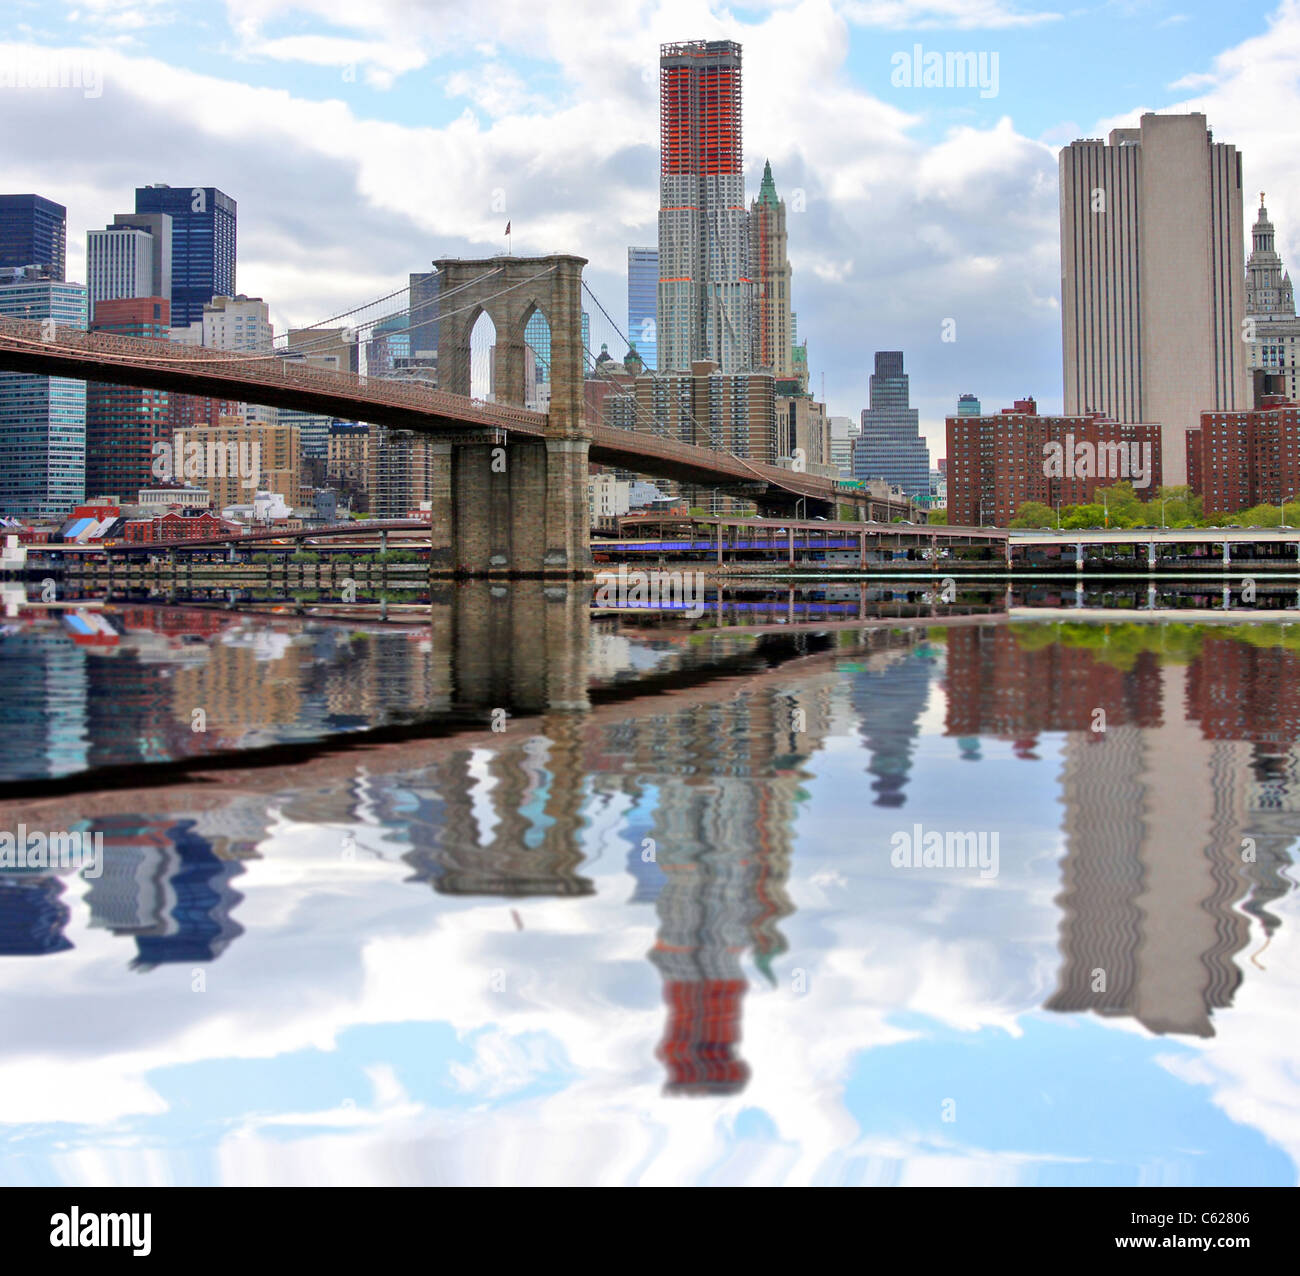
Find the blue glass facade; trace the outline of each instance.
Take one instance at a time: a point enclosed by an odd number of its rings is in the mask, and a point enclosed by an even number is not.
[[[549,323],[542,311],[535,311],[525,326],[525,343],[536,355],[537,378],[538,384],[550,381],[550,330]],[[583,311],[581,320],[583,349],[588,353],[586,367],[590,367],[592,361],[589,312]]]
[[[86,433],[86,382],[21,373],[0,372],[0,514],[28,519],[55,521],[64,519],[72,506],[84,501]],[[0,287],[0,316],[38,320],[52,318],[60,325],[87,328],[88,294],[85,285],[46,281],[27,281]]]
[[[410,311],[407,317],[407,328],[410,337],[407,358],[436,358],[438,346],[440,302],[440,279],[437,273],[431,272],[409,274],[409,301]]]
[[[152,185],[135,190],[136,214],[165,213],[172,217],[171,290],[171,322],[176,328],[203,321],[203,308],[214,296],[236,296],[236,244],[237,202],[217,189]]]
[[[66,208],[44,197],[33,194],[0,194],[0,268],[40,265],[48,268],[50,278],[61,282],[65,277]]]
[[[659,274],[659,252],[657,248],[641,247],[628,247],[628,321],[627,336],[636,349],[647,369],[657,369],[657,309]]]
[[[903,354],[899,351],[880,351],[875,354],[875,370],[870,379],[869,394],[870,407],[862,411],[862,433],[854,448],[854,477],[861,480],[882,479],[900,488],[910,497],[925,501],[929,499],[929,449],[919,432],[919,411],[909,407],[909,379],[904,371]]]

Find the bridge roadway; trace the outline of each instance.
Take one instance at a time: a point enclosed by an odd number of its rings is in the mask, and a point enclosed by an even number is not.
[[[1008,535],[1001,529],[809,520],[750,519],[702,517],[676,520],[646,520],[651,524],[688,521],[708,538],[691,540],[591,539],[591,549],[597,553],[630,554],[683,550],[716,553],[719,541],[727,552],[743,549],[778,551],[785,549],[856,549],[868,544],[881,549],[953,544],[1004,546]],[[374,534],[405,533],[427,536],[431,526],[424,520],[389,520],[369,519],[316,527],[243,531],[239,533],[148,542],[116,542],[111,545],[66,543],[37,544],[28,547],[30,553],[53,552],[89,555],[155,552],[165,550],[265,544],[288,540],[311,541],[321,538],[361,539]]]
[[[1190,545],[1256,544],[1300,544],[1300,528],[1269,528],[1207,527],[1201,528],[1056,529],[1012,529],[1009,534],[1012,550],[1021,546],[1118,546],[1186,544]]]
[[[813,533],[856,538],[863,535],[883,540],[896,538],[918,544],[958,543],[997,546],[1004,545],[1011,534],[1002,528],[938,524],[933,526],[904,522],[852,521],[724,516],[651,515],[634,523],[630,519],[622,524],[623,532],[635,532],[637,540],[648,539],[639,535],[643,530],[656,529],[661,533],[660,539],[674,539],[662,535],[664,529],[684,528],[689,523],[693,536],[699,528],[714,544],[721,533],[725,544],[730,544],[729,537],[745,534],[789,535],[795,533]],[[613,547],[620,543],[616,537],[601,542],[602,546]]]
[[[41,322],[0,318],[0,369],[185,393],[203,397],[302,410],[427,434],[454,442],[489,442],[516,437],[535,440],[547,437],[547,414],[464,397],[412,382],[368,377],[314,367],[286,358],[215,350],[176,343],[57,327],[51,335]],[[643,432],[590,424],[589,461],[690,484],[733,489],[749,498],[793,506],[799,499],[865,505],[870,497],[836,487],[834,480],[739,458],[732,454]]]
[[[1146,571],[1153,572],[1164,565],[1173,570],[1206,570],[1210,559],[1218,557],[1222,570],[1229,571],[1236,567],[1283,569],[1300,564],[1300,528],[1211,527],[1205,528],[1149,528],[1069,530],[1013,530],[1008,544],[1007,563],[1012,566],[1028,557],[1029,551],[1057,547],[1061,563],[1067,561],[1066,551],[1072,550],[1075,571],[1083,571],[1089,566],[1089,551],[1107,565],[1123,564],[1127,557],[1140,568],[1144,550]],[[1234,563],[1233,547],[1246,551]],[[1051,565],[1041,556],[1033,566]],[[1217,555],[1203,551],[1217,549]]]
[[[27,547],[30,552],[53,551],[90,554],[144,553],[184,548],[193,549],[231,545],[252,545],[287,540],[303,540],[340,537],[360,538],[372,533],[380,534],[410,532],[429,534],[429,524],[423,520],[357,520],[348,523],[328,525],[315,528],[273,529],[215,536],[144,542],[115,542],[111,545],[66,543],[35,544]]]

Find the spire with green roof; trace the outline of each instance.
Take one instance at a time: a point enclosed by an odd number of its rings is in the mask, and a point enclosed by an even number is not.
[[[771,168],[770,160],[766,160],[757,201],[770,207],[776,207],[779,202]]]

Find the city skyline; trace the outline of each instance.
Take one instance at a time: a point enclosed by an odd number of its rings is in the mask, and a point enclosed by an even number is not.
[[[901,348],[908,354],[924,436],[936,451],[953,395],[970,388],[992,403],[1033,393],[1048,411],[1060,402],[1055,148],[1135,122],[1141,110],[1203,110],[1217,133],[1242,151],[1247,191],[1266,189],[1284,260],[1294,255],[1289,140],[1277,131],[1278,110],[1296,90],[1285,34],[1300,22],[1290,2],[1269,15],[1218,15],[1210,26],[1206,7],[1186,6],[1129,23],[1163,33],[1148,72],[1122,53],[1086,89],[1050,94],[1043,67],[1016,54],[1042,43],[1088,51],[1100,40],[1099,22],[984,6],[949,19],[959,29],[936,32],[926,6],[909,6],[901,29],[856,25],[826,5],[783,8],[758,21],[717,18],[706,9],[653,15],[582,50],[559,49],[560,13],[547,24],[529,65],[517,67],[516,32],[490,63],[515,85],[491,99],[491,67],[480,85],[469,68],[482,60],[456,31],[442,60],[424,51],[422,19],[413,18],[406,67],[379,67],[395,19],[380,14],[377,39],[354,51],[355,65],[324,66],[341,52],[326,35],[312,67],[268,19],[243,34],[258,52],[241,61],[177,42],[183,21],[164,31],[145,22],[123,51],[101,53],[104,91],[99,98],[49,91],[60,106],[17,139],[10,189],[37,191],[69,206],[69,278],[84,279],[84,232],[108,224],[137,184],[186,177],[228,190],[242,205],[239,289],[269,299],[278,331],[345,309],[429,257],[431,240],[450,254],[494,251],[509,219],[516,253],[569,245],[591,257],[593,286],[608,296],[623,292],[627,245],[654,242],[658,39],[734,38],[744,47],[747,71],[744,171],[747,198],[756,194],[764,160],[770,157],[790,211],[790,257],[799,281],[800,337],[808,337],[814,386],[825,376],[829,413],[855,416],[866,400],[862,349]],[[998,95],[987,99],[961,89],[921,90],[890,85],[890,53],[919,44],[939,48],[993,49],[1002,55]],[[184,95],[196,75],[225,83],[231,136],[223,142]],[[421,170],[390,149],[414,142],[442,166],[438,201],[422,201]],[[109,161],[86,145],[132,105],[132,133]],[[142,91],[130,65],[154,57],[174,64],[148,81],[156,111],[132,96]],[[1256,82],[1282,94],[1259,107],[1239,79],[1248,60]],[[430,123],[410,138],[412,99],[419,86]],[[550,178],[519,177],[521,146]],[[289,114],[252,115],[278,91]],[[809,78],[825,85],[810,115],[805,100]],[[0,48],[13,59],[18,35],[0,29]],[[944,318],[956,318],[956,342],[939,340]],[[602,128],[576,127],[600,104]],[[563,138],[544,135],[564,111]],[[556,67],[567,75],[563,93],[553,91]],[[270,139],[288,148],[272,165]],[[808,30],[791,46],[796,16]],[[327,144],[327,114],[340,132]]]
[[[3,672],[0,818],[0,1181],[26,1189],[17,1254],[83,1247],[167,1259],[223,1198],[167,1189],[235,1186],[272,1229],[284,1198],[262,1189],[472,1186],[854,1186],[889,1190],[905,1222],[958,1202],[948,1248],[966,1250],[998,1189],[1111,1187],[1103,1211],[1058,1193],[994,1241],[1098,1257],[1124,1249],[1281,1251],[1285,1188],[1300,1176],[1300,378],[1300,1],[1122,0],[1072,7],[1045,0],[617,0],[613,4],[338,0],[11,0],[0,8],[0,668]],[[366,1211],[329,1229],[279,1229],[289,1256],[374,1251]]]

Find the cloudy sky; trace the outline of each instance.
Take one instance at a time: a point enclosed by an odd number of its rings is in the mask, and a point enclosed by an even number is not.
[[[657,204],[657,45],[667,39],[732,38],[745,47],[745,164],[751,196],[767,157],[791,209],[790,243],[800,335],[808,338],[814,389],[824,388],[833,414],[858,414],[876,348],[903,348],[925,431],[939,443],[943,416],[967,390],[995,409],[1031,392],[1048,409],[1061,405],[1056,148],[1154,111],[1203,110],[1218,138],[1244,151],[1248,210],[1264,189],[1288,261],[1300,239],[1300,1],[1226,6],[1203,0],[1108,0],[1071,6],[993,0],[763,0],[733,8],[700,0],[611,0],[600,7],[571,0],[371,0],[234,0],[202,4],[173,0],[6,0],[0,15],[0,133],[6,141],[1,189],[40,192],[69,207],[69,277],[84,278],[84,232],[131,208],[135,185],[220,186],[239,203],[239,289],[268,299],[277,328],[315,321],[392,290],[437,256],[496,253],[508,218],[516,254],[576,250],[591,259],[587,279],[617,320],[626,317],[626,246],[655,243]],[[921,51],[997,54],[997,91],[895,85],[894,54]],[[92,88],[16,89],[39,66],[82,72]],[[956,341],[941,341],[945,319],[955,321]]]

